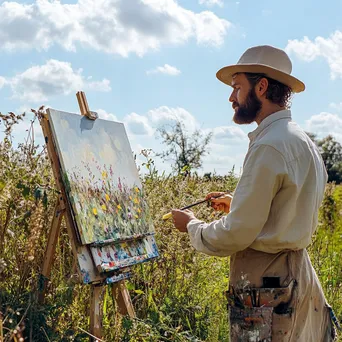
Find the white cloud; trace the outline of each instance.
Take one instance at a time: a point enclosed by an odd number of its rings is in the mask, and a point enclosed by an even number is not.
[[[317,115],[313,115],[310,119],[306,121],[306,130],[312,133],[316,133],[320,139],[330,134],[332,135],[342,143],[342,117],[339,115],[326,112],[322,112]]]
[[[186,131],[191,132],[200,127],[194,116],[183,108],[179,107],[174,108],[165,106],[162,106],[148,111],[145,115],[141,115],[133,112],[125,116],[122,121],[128,129],[128,132],[133,139],[135,135],[142,135],[152,137],[155,133],[158,128],[165,125],[174,125],[178,120],[184,124]],[[104,110],[98,110],[100,117],[108,115]]]
[[[129,132],[135,135],[145,135],[149,136],[153,135],[154,130],[153,129],[150,125],[146,116],[143,116],[136,113],[132,113],[128,115],[124,118],[125,127],[126,125],[128,128]]]
[[[179,44],[184,43],[190,39],[196,39],[198,44],[221,45],[227,32],[232,23],[220,18],[210,11],[196,13],[181,6],[174,0],[79,0],[74,4],[64,4],[59,1],[37,0],[29,4],[22,4],[18,2],[3,2],[0,7],[0,40],[2,49],[8,50],[23,49],[47,49],[54,45],[59,45],[70,51],[75,51],[81,47],[90,48],[112,54],[128,56],[131,52],[141,56],[150,50],[155,50],[166,44]]]
[[[223,0],[199,0],[199,4],[204,5],[206,5],[210,7],[216,5],[220,6],[218,7],[223,7]]]
[[[119,121],[117,117],[114,114],[106,112],[106,111],[102,109],[98,109],[94,112],[97,112],[99,116],[100,119],[108,120],[110,121],[114,121],[118,122]]]
[[[209,154],[203,158],[203,172],[213,172],[215,171],[219,174],[226,174],[230,171],[235,167],[235,174],[239,175],[241,171],[241,167],[249,144],[245,141],[245,142],[237,145],[233,145],[228,142],[225,144],[221,144],[213,142],[209,144]]]
[[[181,72],[180,70],[175,67],[171,66],[167,64],[164,64],[164,66],[159,66],[154,69],[147,71],[146,74],[153,74],[160,73],[175,76],[180,74]]]
[[[6,84],[10,85],[13,95],[13,97],[22,101],[34,102],[34,103],[46,101],[51,97],[57,95],[66,95],[79,90],[111,91],[110,83],[106,78],[101,81],[89,82],[82,75],[82,69],[74,71],[70,63],[51,59],[44,64],[31,67],[22,73],[6,80]]]
[[[172,125],[178,121],[182,122],[187,130],[192,131],[200,127],[193,115],[183,108],[180,107],[172,108],[166,106],[162,106],[151,110],[147,114],[150,122],[153,127],[159,127],[165,125]]]
[[[0,76],[0,89],[7,83],[6,79],[4,77]]]
[[[330,107],[336,110],[341,111],[342,111],[342,102],[338,103],[333,103],[335,102],[331,103],[330,102]]]
[[[314,60],[319,57],[323,57],[327,62],[330,68],[330,75],[332,79],[342,78],[342,31],[335,31],[329,38],[325,38],[318,36],[312,41],[306,36],[301,40],[289,40],[285,50],[289,53],[294,53],[299,59],[310,62]]]
[[[248,140],[248,138],[246,134],[240,127],[234,126],[218,126],[220,127],[215,127],[213,130],[213,137],[215,141],[220,142],[244,142]]]

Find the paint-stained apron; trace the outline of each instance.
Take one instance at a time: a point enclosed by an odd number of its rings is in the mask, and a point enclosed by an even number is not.
[[[231,342],[243,342],[247,341],[256,342],[328,342],[333,341],[334,331],[330,317],[329,307],[326,302],[323,291],[306,250],[292,251],[285,251],[275,254],[264,253],[249,248],[237,253],[231,257],[230,276],[230,288],[227,294],[230,317]],[[264,276],[266,280],[279,278],[279,287],[266,287]]]

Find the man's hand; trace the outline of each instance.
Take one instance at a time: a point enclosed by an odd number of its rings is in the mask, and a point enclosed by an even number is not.
[[[174,209],[172,212],[173,222],[176,228],[181,232],[187,232],[187,224],[193,219],[195,219],[195,217],[192,211],[188,210],[183,210]]]
[[[228,213],[230,212],[230,206],[232,198],[231,195],[229,195],[223,192],[210,192],[206,197],[206,199],[210,199],[211,203],[211,207],[212,206],[214,210],[221,211]],[[213,198],[211,197],[221,196],[218,198]]]

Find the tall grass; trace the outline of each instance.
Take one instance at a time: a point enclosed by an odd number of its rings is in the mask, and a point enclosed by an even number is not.
[[[39,284],[39,276],[56,198],[55,186],[50,167],[44,148],[35,146],[33,129],[31,124],[26,141],[18,146],[12,146],[11,133],[22,116],[1,114],[0,119],[6,130],[5,137],[0,143],[0,330],[5,341],[18,341],[22,338],[32,341],[88,341],[89,321],[89,287],[78,284],[78,276],[74,269],[69,239],[63,222],[61,229],[45,304],[38,306],[36,297]],[[103,339],[109,341],[229,341],[226,305],[224,294],[228,284],[229,263],[227,258],[215,258],[196,253],[190,245],[188,236],[174,231],[171,221],[163,222],[161,216],[173,208],[178,208],[201,198],[210,191],[233,190],[238,182],[233,172],[225,176],[168,176],[158,172],[147,151],[142,151],[146,159],[143,181],[144,188],[156,231],[156,237],[161,256],[155,261],[133,267],[133,278],[127,283],[138,318],[133,321],[118,315],[111,294],[110,287],[104,287],[103,294]],[[342,275],[340,258],[342,250],[342,188],[329,184],[320,213],[320,226],[309,249],[310,254],[328,300],[333,307],[338,318],[342,320]],[[194,208],[197,217],[207,220],[212,220],[220,216],[205,205]]]

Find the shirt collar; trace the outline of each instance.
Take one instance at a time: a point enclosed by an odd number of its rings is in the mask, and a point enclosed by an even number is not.
[[[291,119],[291,111],[286,109],[287,110],[282,110],[274,113],[266,117],[258,126],[255,130],[247,134],[251,142],[267,127],[276,121],[280,120],[281,119]]]

